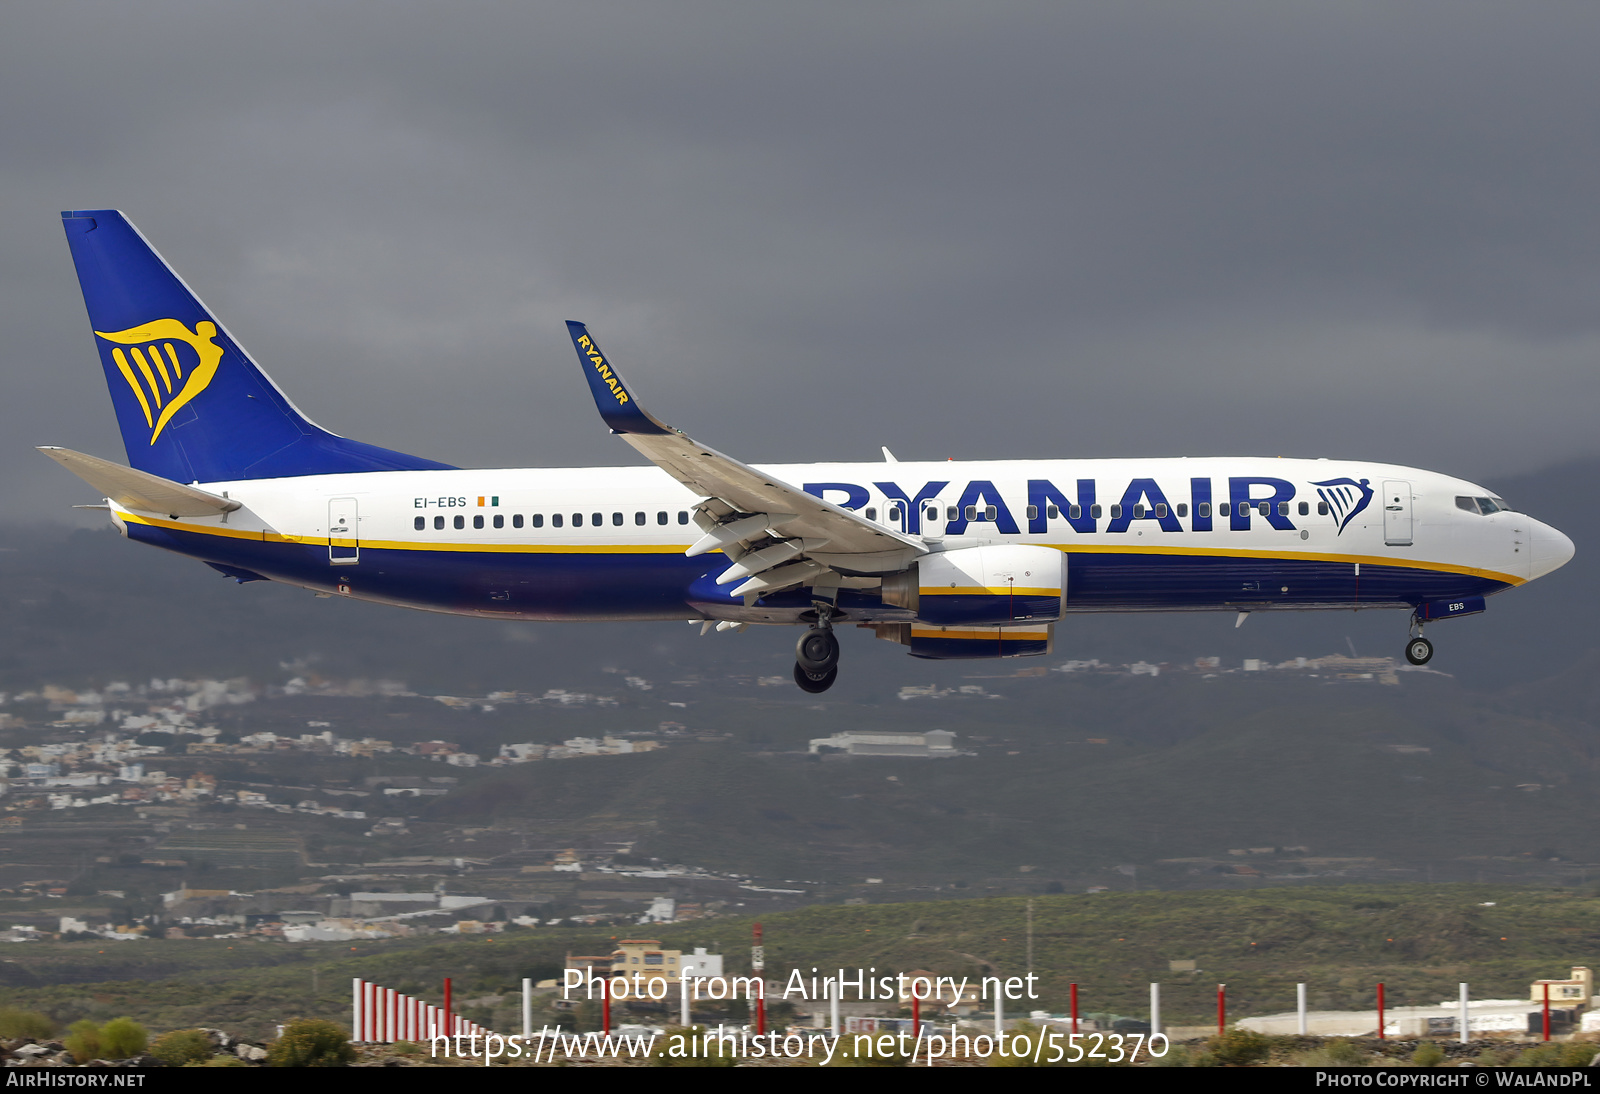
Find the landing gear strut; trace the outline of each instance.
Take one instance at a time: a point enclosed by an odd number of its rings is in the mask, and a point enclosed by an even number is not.
[[[815,694],[826,692],[836,680],[839,655],[839,644],[826,615],[822,615],[818,624],[805,632],[797,642],[794,675],[796,683],[806,692]]]
[[[1423,636],[1423,625],[1414,614],[1411,621],[1412,635],[1408,640],[1405,651],[1406,661],[1415,666],[1421,666],[1426,664],[1431,660],[1434,651],[1432,643]]]

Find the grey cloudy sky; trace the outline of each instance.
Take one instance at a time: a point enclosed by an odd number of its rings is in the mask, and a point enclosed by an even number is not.
[[[1591,422],[1600,383],[1599,6],[1585,3],[535,3],[11,3],[0,9],[0,429],[4,513],[56,517],[87,492],[30,448],[48,442],[123,458],[56,212],[109,205],[125,209],[307,413],[338,433],[467,466],[637,462],[596,419],[560,321],[583,318],[658,416],[752,462],[876,458],[879,443],[907,458],[1210,454],[1360,456],[1431,467],[1487,481],[1600,450]]]

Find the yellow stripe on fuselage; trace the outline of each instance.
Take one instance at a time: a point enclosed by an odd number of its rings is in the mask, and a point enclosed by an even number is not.
[[[1003,586],[999,587],[960,587],[922,586],[919,591],[920,596],[952,596],[956,595],[969,596],[1060,596],[1062,590],[1058,587],[1043,588]]]

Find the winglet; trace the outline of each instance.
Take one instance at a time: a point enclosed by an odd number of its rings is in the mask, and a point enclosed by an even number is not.
[[[601,417],[614,432],[621,434],[671,434],[676,432],[656,419],[642,408],[617,372],[607,360],[589,334],[585,324],[568,320],[567,326]]]

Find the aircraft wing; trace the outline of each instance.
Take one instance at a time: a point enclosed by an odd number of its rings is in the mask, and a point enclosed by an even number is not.
[[[809,580],[830,568],[848,574],[872,574],[899,571],[928,549],[920,540],[887,528],[717,451],[668,426],[645,411],[581,322],[566,322],[601,417],[613,431],[690,490],[725,504],[702,505],[700,526],[707,534],[686,553],[695,554],[721,548],[735,561],[724,579],[751,578],[733,592],[764,592]]]

